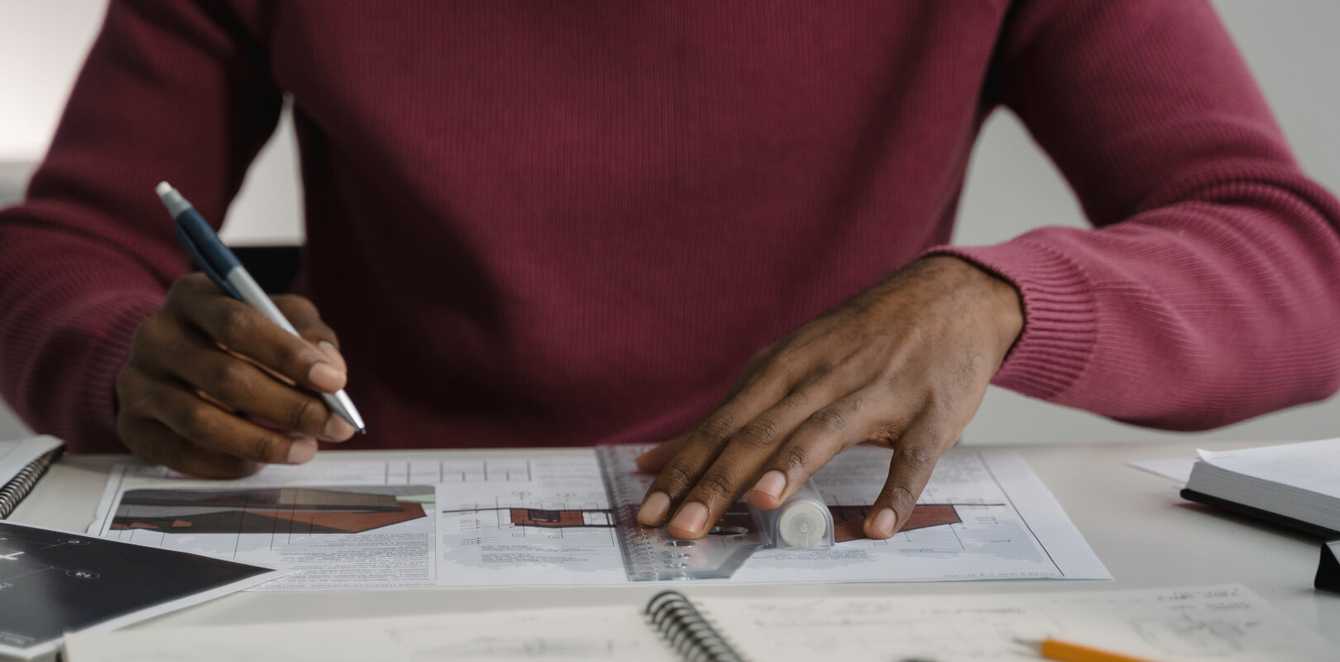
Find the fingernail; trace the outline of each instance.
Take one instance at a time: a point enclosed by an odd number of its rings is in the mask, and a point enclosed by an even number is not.
[[[657,491],[648,496],[639,510],[637,517],[639,523],[645,526],[658,526],[666,516],[670,502],[667,494]]]
[[[336,347],[330,341],[320,341],[317,346],[331,361],[341,371],[347,371],[347,367],[342,355]]]
[[[782,472],[775,470],[770,470],[762,476],[751,490],[751,492],[758,492],[768,496],[775,501],[779,499],[786,486],[786,480],[785,476]]]
[[[896,523],[896,515],[892,509],[888,508],[884,508],[878,512],[872,523],[872,529],[873,537],[880,539],[886,539],[893,535],[894,527]]]
[[[356,432],[355,428],[339,415],[331,415],[326,422],[323,429],[324,436],[329,439],[339,441],[344,441],[350,438]]]
[[[682,506],[668,526],[688,535],[698,535],[701,529],[705,527],[708,514],[707,508],[703,504],[696,502],[690,502]]]
[[[317,452],[317,443],[313,440],[299,440],[291,443],[288,452],[287,460],[289,464],[302,464],[311,460]]]
[[[308,376],[311,383],[318,388],[326,392],[334,392],[339,390],[344,386],[345,380],[344,373],[328,363],[320,362],[312,366]]]

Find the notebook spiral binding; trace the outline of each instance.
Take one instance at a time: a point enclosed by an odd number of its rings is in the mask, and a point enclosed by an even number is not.
[[[0,487],[0,519],[7,519],[17,507],[22,500],[29,494],[36,484],[60,454],[60,449],[56,449],[41,456],[23,468],[12,480]]]
[[[729,642],[686,596],[674,590],[667,590],[654,595],[645,607],[645,614],[649,623],[672,649],[684,659],[693,662],[746,662],[745,658],[737,652]]]

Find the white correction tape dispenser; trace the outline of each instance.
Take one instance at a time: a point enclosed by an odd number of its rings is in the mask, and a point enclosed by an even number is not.
[[[750,510],[763,535],[769,540],[771,548],[786,549],[807,549],[831,547],[834,543],[834,524],[831,512],[818,491],[806,483],[774,510],[769,511],[750,506]]]

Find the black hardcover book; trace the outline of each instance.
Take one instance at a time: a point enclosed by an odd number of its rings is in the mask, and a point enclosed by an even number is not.
[[[64,633],[94,628],[115,628],[264,582],[275,574],[270,569],[169,550],[160,549],[0,521],[0,655],[28,658],[56,650]]]

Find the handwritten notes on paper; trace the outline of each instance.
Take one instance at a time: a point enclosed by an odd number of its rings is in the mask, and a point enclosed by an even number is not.
[[[908,596],[882,598],[825,598],[805,601],[709,600],[702,603],[723,631],[754,659],[838,659],[850,661],[920,658],[939,660],[1037,660],[1036,651],[1017,644],[1016,639],[1057,638],[1148,659],[1174,661],[1214,660],[1221,662],[1321,660],[1334,653],[1319,636],[1293,623],[1246,587],[1231,585],[1190,588],[1023,594]]]

